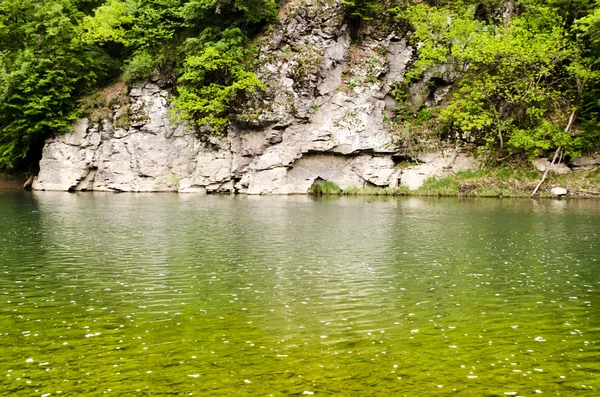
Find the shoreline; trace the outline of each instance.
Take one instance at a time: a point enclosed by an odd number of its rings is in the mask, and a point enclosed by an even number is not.
[[[315,185],[305,193],[288,194],[290,195],[337,196],[378,196],[435,197],[482,198],[557,198],[551,192],[551,188],[558,187],[568,189],[568,194],[563,198],[600,199],[600,168],[589,170],[573,171],[566,174],[549,174],[536,195],[532,197],[531,195],[541,176],[541,172],[528,169],[490,168],[486,169],[464,171],[441,177],[433,177],[426,180],[421,187],[415,190],[409,190],[407,186],[389,187],[352,187],[342,190],[336,183],[328,181]],[[12,175],[0,172],[0,190],[23,190],[26,179],[23,175]],[[194,193],[171,191],[104,191],[108,193],[165,193],[231,195],[246,195],[246,193],[230,192],[202,192]],[[260,195],[283,195],[274,193]]]
[[[565,196],[560,197],[545,191],[532,196],[530,191],[525,191],[514,194],[482,194],[460,193],[455,194],[435,193],[424,193],[417,191],[407,193],[399,189],[399,191],[389,191],[394,189],[380,189],[386,192],[379,191],[376,189],[362,189],[359,191],[317,194],[311,193],[304,193],[282,194],[278,193],[268,194],[252,195],[244,193],[226,193],[222,192],[208,193],[165,191],[80,191],[36,190],[28,190],[17,184],[13,186],[0,186],[0,192],[18,192],[45,193],[88,194],[145,194],[173,194],[187,196],[217,196],[274,197],[282,197],[301,196],[330,198],[337,197],[394,197],[398,198],[402,197],[445,198],[455,198],[462,199],[466,198],[507,199],[578,199],[589,200],[600,199],[600,192],[593,192],[571,191]]]

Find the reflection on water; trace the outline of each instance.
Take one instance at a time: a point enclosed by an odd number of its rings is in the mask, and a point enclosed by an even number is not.
[[[251,395],[473,396],[536,395],[598,395],[600,388],[600,311],[597,307],[600,283],[600,203],[592,201],[471,200],[342,198],[316,200],[306,197],[229,197],[164,194],[85,194],[0,192],[0,394],[8,396]]]

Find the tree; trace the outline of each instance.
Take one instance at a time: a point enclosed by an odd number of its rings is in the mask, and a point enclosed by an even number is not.
[[[26,1],[5,1],[0,4],[0,46],[3,50],[0,57],[0,167],[33,166],[34,160],[38,157],[45,138],[51,133],[66,131],[77,117],[76,101],[79,95],[91,89],[110,69],[110,62],[93,48],[74,44],[75,23],[84,16],[69,0],[56,0],[44,3]]]

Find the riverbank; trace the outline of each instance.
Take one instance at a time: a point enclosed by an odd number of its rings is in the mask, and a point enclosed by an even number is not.
[[[422,187],[416,190],[411,190],[406,186],[401,186],[394,188],[382,188],[372,187],[362,188],[352,187],[343,190],[335,183],[329,181],[313,186],[307,194],[320,195],[375,196],[409,196],[432,197],[478,197],[517,198],[530,197],[542,175],[540,171],[528,169],[494,168],[490,169],[460,171],[445,177],[433,177],[426,180]],[[550,190],[554,187],[561,187],[568,190],[568,197],[583,198],[600,198],[600,168],[594,170],[584,171],[576,171],[561,175],[550,173],[540,188],[537,197],[553,197]],[[23,175],[13,175],[0,173],[0,189],[21,190],[26,179]]]
[[[542,172],[534,170],[503,168],[461,171],[445,177],[433,177],[426,180],[422,187],[416,190],[410,190],[405,186],[394,188],[353,188],[342,190],[335,183],[327,182],[313,187],[309,193],[317,195],[367,195],[457,197],[496,197],[517,198],[530,197],[532,193],[542,176]],[[561,175],[550,173],[538,191],[537,197],[552,197],[551,188],[556,187],[561,187],[568,190],[568,197],[587,198],[600,198],[600,168],[590,171],[579,171]]]

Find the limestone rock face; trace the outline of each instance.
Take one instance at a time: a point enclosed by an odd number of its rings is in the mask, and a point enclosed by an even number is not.
[[[34,181],[33,188],[37,190],[84,190],[148,192],[153,191],[189,191],[198,186],[219,189],[224,180],[230,175],[231,153],[227,150],[214,150],[190,133],[181,125],[173,126],[167,116],[168,106],[167,93],[149,82],[131,90],[130,96],[131,126],[115,128],[116,118],[91,125],[86,118],[76,124],[72,132],[47,141],[40,164],[40,172]]]
[[[316,180],[331,180],[344,189],[351,187],[394,187],[401,183],[417,189],[427,177],[474,166],[474,162],[455,151],[426,154],[419,164],[407,168],[399,162],[404,149],[389,120],[396,105],[389,93],[393,84],[403,81],[406,66],[414,53],[403,35],[392,32],[385,37],[367,35],[359,44],[351,44],[348,28],[344,24],[344,5],[339,1],[298,0],[282,6],[279,20],[258,43],[260,50],[257,74],[268,86],[267,92],[234,110],[231,124],[226,134],[219,137],[202,136],[172,123],[168,116],[170,97],[166,90],[148,82],[136,84],[129,91],[129,102],[112,109],[114,116],[95,122],[85,119],[76,124],[71,132],[48,140],[44,148],[39,173],[32,184],[36,190],[165,191],[204,193],[209,192],[230,192],[252,194],[305,194]],[[432,78],[446,78],[448,85],[454,77],[451,70],[439,69]],[[121,118],[125,111],[130,116],[125,124]]]

